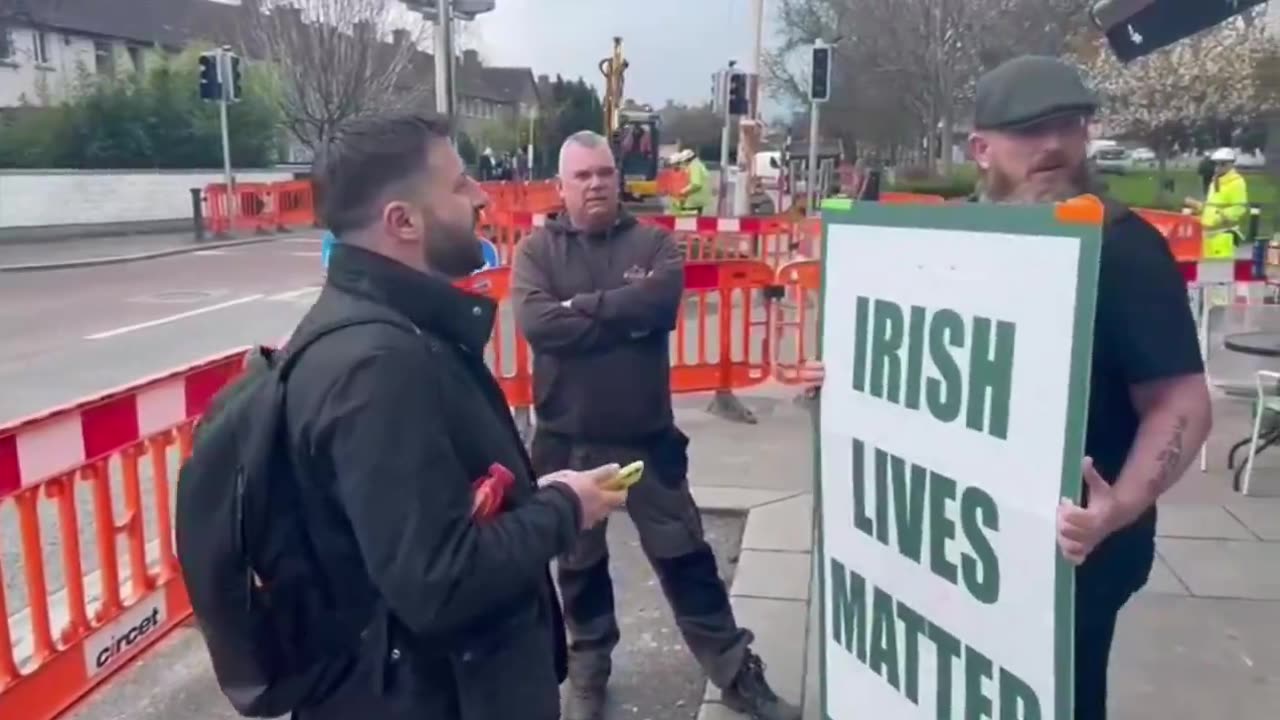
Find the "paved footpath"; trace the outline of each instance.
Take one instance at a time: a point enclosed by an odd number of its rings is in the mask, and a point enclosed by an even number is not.
[[[1277,497],[1245,499],[1231,492],[1225,468],[1225,447],[1247,431],[1247,416],[1241,405],[1224,403],[1217,408],[1217,425],[1210,446],[1210,473],[1194,470],[1162,503],[1158,561],[1150,582],[1122,613],[1111,673],[1112,720],[1202,720],[1209,718],[1272,720],[1280,701],[1280,451],[1260,463],[1254,482]],[[794,391],[774,387],[741,396],[760,421],[755,426],[730,423],[701,411],[701,399],[681,398],[676,418],[691,438],[691,483],[700,508],[709,513],[746,513],[745,530],[731,588],[732,602],[740,622],[753,630],[772,682],[781,695],[804,704],[806,720],[821,718],[817,661],[817,603],[810,603],[812,583],[812,421],[809,409],[793,402]],[[168,646],[140,664],[87,707],[80,718],[231,717],[209,679],[202,648],[193,633],[181,630]],[[698,719],[725,720],[739,717],[716,702],[718,691],[708,686]],[[609,719],[638,716],[623,705]],[[622,581],[618,592],[626,594],[630,584]],[[688,717],[682,707],[669,715]]]

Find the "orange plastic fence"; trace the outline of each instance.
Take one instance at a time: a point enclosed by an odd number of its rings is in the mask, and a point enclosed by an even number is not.
[[[804,364],[818,359],[818,337],[821,330],[818,324],[818,310],[820,301],[822,273],[821,262],[816,260],[799,260],[784,265],[777,271],[777,283],[782,293],[773,310],[773,325],[775,352],[773,359],[773,374],[778,381],[785,384],[797,384],[801,382],[800,371]]]
[[[18,593],[7,595],[0,581],[0,718],[50,720],[64,713],[89,692],[191,614],[174,553],[170,502],[173,471],[190,450],[192,427],[214,393],[241,369],[244,351],[235,351],[90,400],[0,428],[0,516],[17,519],[21,544],[0,561],[0,580],[20,580]]]
[[[759,217],[721,218],[696,216],[638,215],[639,222],[671,230],[685,251],[687,261],[757,260],[775,268],[796,259],[817,258],[820,252],[821,224],[818,218],[798,218],[788,215]],[[526,212],[486,212],[480,234],[493,239],[502,265],[510,264],[516,245],[548,220],[546,214]]]
[[[1194,261],[1201,258],[1203,251],[1203,232],[1201,223],[1197,217],[1173,212],[1148,209],[1136,209],[1137,214],[1145,219],[1158,229],[1166,239],[1175,258],[1180,261]]]
[[[293,229],[316,226],[317,220],[311,181],[299,180],[269,183],[236,183],[234,194],[229,194],[225,184],[209,184],[204,191],[202,201],[203,222],[206,230],[215,234],[234,232],[277,232]],[[561,200],[554,181],[536,181],[532,182],[486,182],[481,184],[489,197],[489,212],[501,214],[516,212],[551,213],[561,208]]]
[[[881,192],[879,202],[886,204],[925,204],[929,205],[938,204],[944,204],[947,202],[946,198],[940,195],[892,191]]]

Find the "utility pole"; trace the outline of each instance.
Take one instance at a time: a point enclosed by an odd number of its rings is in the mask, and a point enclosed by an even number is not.
[[[219,108],[219,112],[225,183],[229,193],[233,193],[233,182],[229,134],[228,107],[230,103],[238,101],[241,95],[240,58],[234,54],[229,46],[221,46],[215,50],[203,53],[199,58],[199,95],[202,100],[216,102]]]
[[[436,109],[439,114],[452,116],[455,110],[454,77],[454,62],[452,0],[437,0],[436,6],[435,49],[435,81]]]
[[[820,106],[830,98],[831,47],[819,39],[814,42],[812,50],[812,61],[810,90],[811,110],[809,140],[806,195],[806,208],[808,213],[815,214],[820,200],[817,186],[818,176],[817,166],[820,129]]]
[[[739,139],[739,166],[749,186],[755,175],[754,157],[763,139],[763,124],[760,110],[761,88],[763,73],[763,31],[765,7],[765,0],[752,0],[753,51],[751,56],[749,97],[750,111],[740,126]]]
[[[717,199],[717,216],[725,216],[727,204],[730,141],[731,129],[731,121],[730,106],[732,102],[732,86],[735,62],[731,60],[728,64],[728,68],[724,73],[724,81],[722,85],[730,95],[723,104],[720,162],[720,166]]]
[[[525,180],[531,180],[534,176],[534,141],[535,137],[537,114],[538,116],[537,105],[532,107],[529,119],[529,134],[527,146],[527,160],[528,176]]]
[[[235,197],[232,172],[229,136],[228,105],[231,100],[234,81],[233,77],[232,58],[230,47],[222,46],[217,53],[217,65],[221,92],[219,102],[220,119],[225,181],[230,197]]]
[[[723,122],[721,142],[721,155],[718,209],[720,217],[733,215],[734,204],[729,196],[729,186],[728,177],[730,169],[729,161],[732,121],[734,117],[745,118],[749,113],[749,102],[748,75],[735,68],[737,62],[729,61],[727,69],[723,71],[722,92],[727,93],[723,98]],[[734,189],[737,196],[746,175],[739,173]],[[740,159],[744,149],[739,146]]]

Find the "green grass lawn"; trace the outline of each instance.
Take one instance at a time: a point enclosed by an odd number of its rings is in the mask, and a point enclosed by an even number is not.
[[[1166,178],[1174,184],[1173,191],[1161,194],[1156,171],[1137,171],[1124,175],[1102,175],[1102,179],[1107,185],[1109,192],[1114,198],[1131,206],[1158,209],[1181,210],[1184,197],[1203,197],[1201,180],[1194,172],[1186,170],[1169,171]],[[1272,178],[1262,172],[1245,172],[1250,202],[1260,205],[1263,213],[1260,230],[1263,237],[1269,237],[1277,228],[1277,205],[1280,201],[1280,189]]]

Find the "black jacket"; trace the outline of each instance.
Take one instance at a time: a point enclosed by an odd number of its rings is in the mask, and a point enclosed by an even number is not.
[[[634,217],[624,213],[606,233],[590,234],[579,231],[562,218],[555,218],[518,245],[513,268],[513,298],[518,322],[534,353],[533,385],[539,429],[590,441],[627,442],[666,432],[672,427],[669,336],[677,323],[684,286],[684,257],[671,235],[663,229],[639,225]]]
[[[344,720],[419,718],[472,720],[545,719],[558,717],[558,685],[564,675],[564,638],[560,610],[547,568],[551,559],[570,548],[577,534],[581,509],[572,493],[560,485],[540,490],[502,393],[482,360],[497,309],[493,303],[370,252],[340,244],[335,247],[325,288],[295,334],[346,317],[388,317],[410,322],[421,334],[383,323],[349,327],[321,338],[300,356],[286,384],[287,420],[295,461],[314,492],[308,493],[307,524],[336,608],[366,608],[374,620],[363,633],[360,651],[323,704],[297,713],[300,718]],[[517,480],[501,515],[483,524],[471,520],[472,485],[496,461],[512,471]]]

